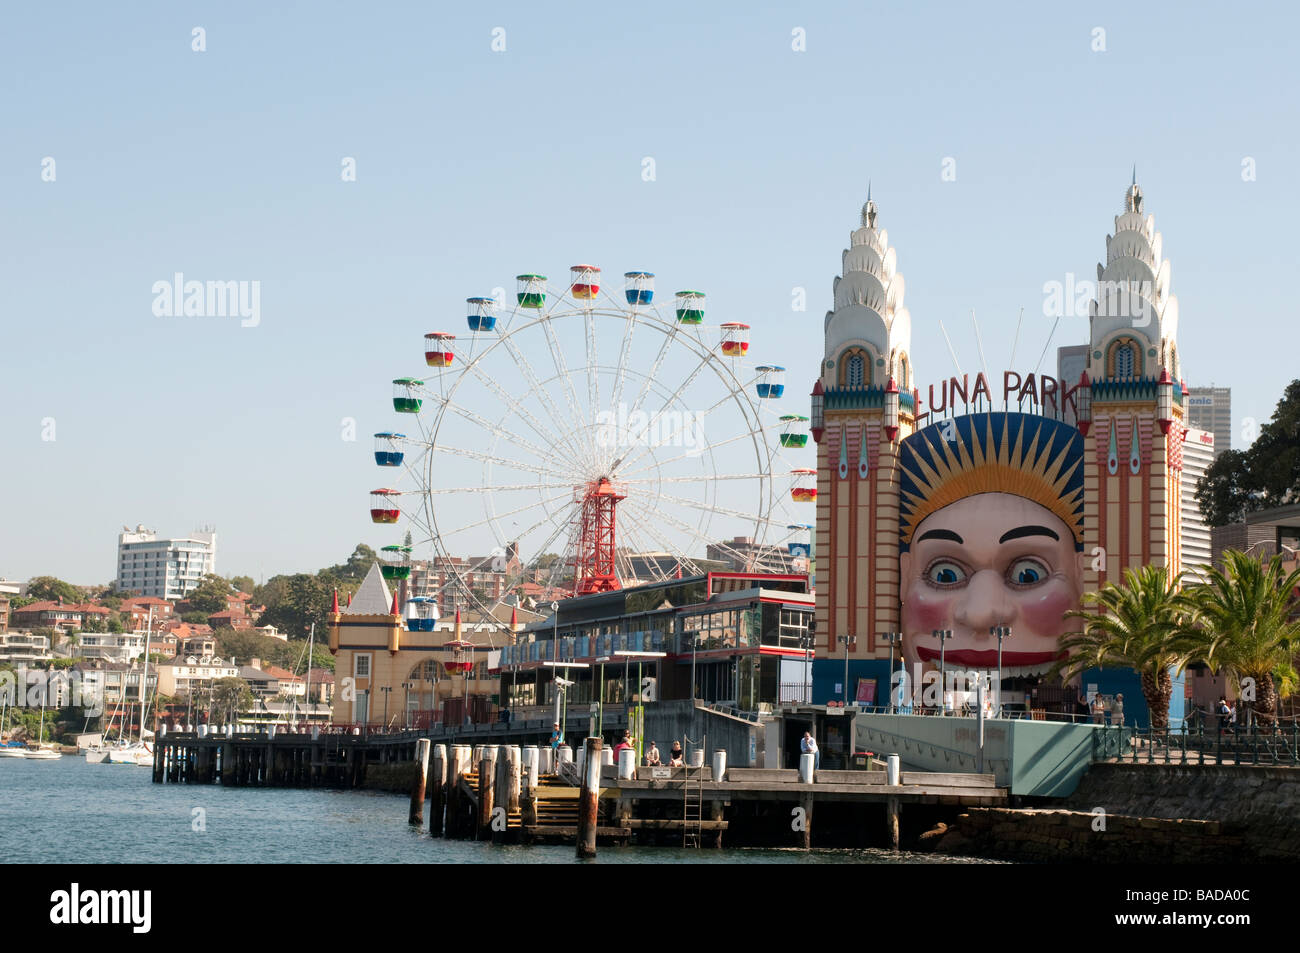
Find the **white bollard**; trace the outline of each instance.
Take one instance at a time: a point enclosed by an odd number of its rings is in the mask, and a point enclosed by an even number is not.
[[[319,740],[320,736],[320,726],[312,726],[311,732],[311,736],[313,741]]]
[[[804,753],[800,755],[799,770],[800,783],[811,784],[814,780],[815,753]]]
[[[526,746],[521,749],[521,760],[524,791],[530,793],[537,788],[540,764],[540,749],[535,746]]]
[[[554,770],[554,752],[552,748],[548,746],[543,748],[539,747],[538,752],[538,770],[539,774],[551,774]]]
[[[702,748],[697,748],[692,751],[690,757],[690,767],[695,768],[702,768],[704,763],[704,752]]]
[[[569,763],[573,763],[573,749],[567,744],[561,744],[558,749],[558,762]],[[558,763],[556,767],[558,768]]]
[[[714,782],[722,781],[726,773],[727,761],[727,754],[725,749],[715,749],[712,768],[713,778]]]
[[[887,785],[899,785],[901,776],[900,769],[900,759],[898,754],[888,754],[886,765]]]
[[[268,726],[267,733],[268,740],[273,739],[276,735],[276,725],[273,724]]]
[[[601,752],[601,761],[602,765],[613,765],[614,761],[613,756],[613,749],[610,747],[602,747]]]
[[[577,750],[576,762],[579,776],[582,776],[584,772],[586,757],[586,750],[585,746],[580,746]]]
[[[206,738],[208,735],[208,725],[199,725],[197,734],[199,738]],[[165,734],[166,725],[162,725],[162,730]]]
[[[636,753],[634,748],[629,747],[621,750],[619,755],[618,764],[618,779],[632,779],[635,777],[636,761]]]

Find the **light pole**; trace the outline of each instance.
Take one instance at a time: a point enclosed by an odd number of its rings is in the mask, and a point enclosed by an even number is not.
[[[561,699],[566,697],[566,691],[567,673],[569,668],[576,668],[585,669],[590,668],[590,664],[570,661],[547,661],[542,664],[554,670],[563,670],[565,676],[559,676],[557,671],[557,681],[555,722],[559,723],[561,727],[561,743],[564,739],[567,725],[567,704],[562,704]]]
[[[940,716],[946,715],[946,679],[945,650],[946,642],[953,636],[952,630],[933,630],[932,635],[940,640],[940,659],[941,663],[940,670]]]
[[[380,686],[380,690],[384,695],[384,716],[383,723],[386,730],[388,721],[388,706],[389,696],[392,690],[392,686],[384,685],[386,686]]]
[[[600,664],[599,677],[598,716],[598,733],[603,739],[603,710],[604,678],[603,673],[604,663],[610,660],[610,656],[600,656],[595,660]]]
[[[996,701],[993,717],[1000,717],[1000,713],[1002,694],[1001,684],[1002,652],[1003,639],[1011,635],[1011,627],[1000,624],[990,627],[990,635],[996,635],[998,641],[997,654],[997,678],[995,683]]]
[[[894,647],[901,645],[903,635],[899,632],[887,632],[881,634],[881,638],[889,642],[891,646],[890,664],[891,662],[890,677],[890,709],[891,713],[895,713],[896,708],[893,686],[894,664]],[[899,702],[897,707],[901,707],[902,682],[900,683]]]
[[[856,647],[856,635],[837,635],[837,641],[844,646],[844,678],[842,700],[847,704],[848,672],[848,654],[850,647]]]
[[[630,664],[630,659],[635,656],[638,660],[638,666],[637,721],[635,739],[638,764],[641,758],[643,747],[644,708],[642,685],[642,665],[644,659],[657,659],[666,657],[667,653],[663,652],[624,650],[618,650],[614,654],[625,657],[625,665]]]
[[[811,690],[810,661],[811,649],[814,638],[812,634],[805,632],[800,638],[800,644],[804,651],[805,659],[805,666],[803,692],[801,693],[804,704],[811,704]]]
[[[410,711],[409,700],[410,690],[412,686],[411,682],[408,681],[401,683],[404,690],[404,700],[405,712],[403,722],[406,728],[410,728]]]

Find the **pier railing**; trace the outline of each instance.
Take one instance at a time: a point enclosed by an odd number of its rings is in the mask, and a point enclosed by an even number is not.
[[[1179,728],[1156,729],[1117,725],[1100,727],[1094,736],[1094,753],[1097,760],[1114,760],[1131,763],[1300,766],[1300,726],[1294,723],[1289,726],[1254,726],[1239,728],[1183,724]]]

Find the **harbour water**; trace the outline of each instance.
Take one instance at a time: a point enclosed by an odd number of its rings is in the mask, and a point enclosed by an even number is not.
[[[576,863],[571,846],[496,847],[486,843],[432,838],[406,824],[406,798],[376,792],[224,787],[217,785],[153,784],[147,767],[87,763],[81,756],[66,756],[58,761],[0,760],[0,842],[7,863],[117,864],[136,863]],[[715,850],[602,847],[596,863],[978,863],[983,861],[871,850]]]

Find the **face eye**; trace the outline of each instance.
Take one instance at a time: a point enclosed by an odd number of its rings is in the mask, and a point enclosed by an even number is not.
[[[1039,560],[1028,557],[1015,560],[1007,570],[1007,581],[1014,586],[1027,588],[1040,584],[1050,577],[1050,572],[1047,566]]]
[[[964,582],[968,576],[964,567],[952,559],[940,559],[931,564],[926,571],[926,578],[933,585],[941,587],[956,586]]]

